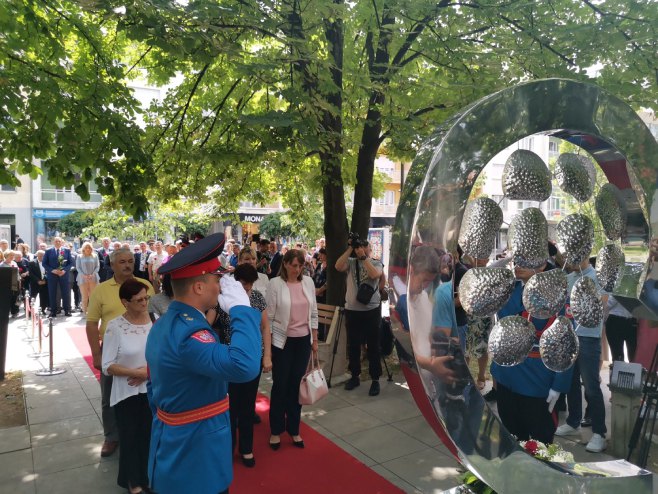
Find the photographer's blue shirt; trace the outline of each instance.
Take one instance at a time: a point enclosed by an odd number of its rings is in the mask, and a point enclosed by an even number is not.
[[[450,336],[458,337],[453,290],[453,281],[441,284],[436,290],[432,318],[432,327],[442,327],[451,328]]]

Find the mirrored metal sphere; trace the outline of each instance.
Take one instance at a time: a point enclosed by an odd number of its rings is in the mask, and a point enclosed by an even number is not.
[[[556,314],[563,308],[567,298],[567,276],[565,272],[559,269],[554,269],[549,271],[537,273],[532,276],[524,286],[523,295],[523,304],[527,311],[534,317],[542,319],[546,319]]]
[[[523,317],[517,316],[508,316],[501,319],[496,323],[491,332],[489,338],[488,349],[491,354],[494,361],[501,366],[511,366],[520,364],[525,359],[532,348],[535,341],[535,328],[533,324]]]
[[[512,271],[506,268],[473,268],[465,273],[459,286],[459,295],[462,308],[469,314],[476,317],[485,317],[493,315],[506,304],[514,288],[514,275]]]
[[[503,220],[503,214],[501,209],[496,202],[488,198],[480,197],[468,203],[463,218],[459,238],[459,243],[464,253],[477,259],[488,258],[495,245],[497,235]]]
[[[518,149],[510,155],[505,164],[502,177],[502,186],[503,194],[509,199],[516,200],[545,201],[550,197],[552,190],[552,181],[550,171],[540,156],[530,150]]]
[[[618,280],[621,272],[622,267],[625,263],[625,255],[621,248],[615,244],[608,244],[601,249],[598,253],[596,263],[596,273],[599,284],[604,291],[611,292]]]
[[[593,162],[587,156],[570,153],[564,153],[559,156],[555,165],[555,177],[561,189],[565,192],[571,195],[579,202],[585,202],[590,198],[593,192],[594,188],[596,174]]]
[[[603,305],[597,289],[596,283],[590,278],[586,276],[581,276],[576,282],[572,288],[570,295],[570,304],[571,312],[576,323],[584,327],[591,328],[596,327],[601,323],[603,316]]]
[[[605,235],[609,240],[614,241],[620,239],[626,228],[627,220],[627,211],[619,190],[614,184],[606,183],[600,189],[596,197],[595,204],[595,208],[603,227]]]
[[[541,211],[536,208],[527,208],[516,215],[512,221],[510,226],[509,243],[512,251],[514,264],[525,268],[536,269],[542,266],[546,261],[548,257],[548,251],[547,234],[548,228],[546,219]]]
[[[558,223],[556,235],[557,237],[557,246],[561,253],[563,253],[567,264],[579,264],[585,259],[589,258],[594,241],[594,229],[591,221],[587,216],[577,213],[568,216]]]
[[[545,366],[549,369],[555,372],[562,372],[568,370],[574,363],[578,355],[579,347],[579,343],[578,338],[569,319],[563,316],[558,316],[551,326],[543,331],[540,341],[540,355]]]

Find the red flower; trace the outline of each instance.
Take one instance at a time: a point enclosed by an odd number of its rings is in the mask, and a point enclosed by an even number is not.
[[[533,456],[537,454],[538,450],[538,445],[536,441],[534,440],[528,440],[525,444],[525,450],[529,453],[533,455]]]

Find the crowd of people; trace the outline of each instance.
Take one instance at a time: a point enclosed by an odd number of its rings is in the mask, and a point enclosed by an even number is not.
[[[637,341],[637,321],[613,296],[600,289],[594,267],[596,259],[585,259],[579,264],[566,264],[553,243],[549,242],[546,262],[536,270],[513,267],[516,282],[511,297],[496,315],[499,319],[513,314],[531,320],[536,330],[535,346],[519,365],[504,366],[491,362],[492,387],[483,395],[486,401],[497,401],[498,413],[505,427],[520,440],[534,439],[551,444],[556,436],[580,436],[581,427],[591,427],[593,435],[585,447],[588,452],[601,452],[607,448],[604,401],[599,377],[607,338],[613,361],[634,360]],[[395,312],[403,327],[408,330],[411,322],[416,330],[411,335],[418,365],[430,382],[437,382],[436,388],[446,389],[446,383],[466,393],[470,385],[457,387],[460,377],[453,362],[458,353],[437,353],[439,336],[458,342],[460,352],[465,362],[476,358],[478,370],[474,385],[484,394],[487,376],[489,334],[493,326],[493,318],[474,318],[465,313],[459,299],[459,285],[465,273],[475,267],[500,267],[510,265],[512,258],[503,254],[498,260],[476,259],[464,255],[461,251],[451,254],[429,245],[419,245],[413,250],[408,271],[408,285],[397,290],[404,294],[396,301]],[[555,316],[548,319],[533,318],[525,308],[523,300],[524,285],[535,273],[562,268],[567,274],[567,294],[581,277],[589,277],[595,284],[605,310],[600,324],[590,329],[574,322],[580,350],[574,365],[565,372],[552,372],[542,362],[539,350],[539,340],[543,331],[553,323]],[[566,422],[559,426],[558,411],[567,411]],[[560,314],[572,319],[568,301]],[[584,411],[582,400],[583,388],[587,406]],[[437,391],[428,389],[430,396]],[[394,285],[400,281],[393,278]]]
[[[277,242],[263,239],[245,246],[223,237],[210,251],[199,252],[209,243],[200,235],[196,242],[183,237],[172,243],[145,241],[133,244],[102,238],[96,248],[91,241],[84,241],[78,250],[58,236],[48,245],[42,243],[34,254],[25,242],[13,246],[0,242],[2,266],[15,268],[16,279],[12,299],[12,314],[17,316],[22,298],[31,297],[47,317],[71,317],[75,311],[86,320],[86,331],[94,366],[100,371],[101,406],[104,437],[100,455],[107,458],[119,450],[118,484],[134,494],[154,489],[160,492],[184,492],[174,488],[190,476],[175,477],[189,459],[175,466],[171,459],[190,451],[192,445],[163,445],[171,424],[184,419],[189,411],[219,403],[227,397],[230,437],[226,444],[208,445],[209,451],[218,451],[217,472],[211,482],[200,468],[196,492],[207,492],[207,485],[213,485],[213,492],[226,492],[231,479],[230,451],[237,452],[242,463],[251,469],[256,463],[253,427],[262,420],[254,409],[261,372],[272,372],[269,448],[279,451],[286,433],[295,448],[306,447],[300,433],[301,407],[298,399],[299,385],[313,353],[317,354],[319,341],[317,303],[324,303],[327,289],[327,258],[323,238],[310,250],[302,242],[279,249]],[[355,300],[356,282],[348,283],[348,332],[353,333],[350,357],[351,382],[359,380],[361,343],[377,346],[379,295],[365,305]],[[336,265],[354,275],[358,266],[362,279],[377,289],[382,275],[381,263],[369,259],[367,245],[353,249],[358,259]],[[216,381],[211,395],[206,388],[193,396],[170,388],[173,382],[181,383],[188,373],[199,373]],[[258,344],[258,371],[245,374],[240,347]],[[235,314],[232,309],[238,302],[223,306],[222,297],[229,301],[238,290],[244,295],[242,302],[258,314]],[[369,350],[373,383],[370,394],[378,394],[379,354]],[[176,349],[170,343],[184,334],[171,334],[172,329],[188,323],[192,342],[180,340]],[[221,353],[223,361],[193,362],[212,348],[216,360]],[[180,370],[172,371],[172,362],[159,360],[170,351],[172,359],[183,359]],[[154,327],[169,334],[170,342],[155,337]],[[216,294],[213,287],[221,275],[223,296]],[[171,425],[176,441],[185,441],[180,429]],[[224,290],[224,282],[229,279],[240,287]],[[206,266],[214,262],[212,269],[193,271],[194,266]],[[189,344],[190,357],[180,353]]]

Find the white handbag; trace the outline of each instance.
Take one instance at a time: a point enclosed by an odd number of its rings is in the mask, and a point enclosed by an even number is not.
[[[319,360],[314,352],[312,353],[307,372],[303,377],[300,384],[299,393],[299,401],[300,405],[312,405],[328,394],[328,386],[323,371],[319,365]]]

